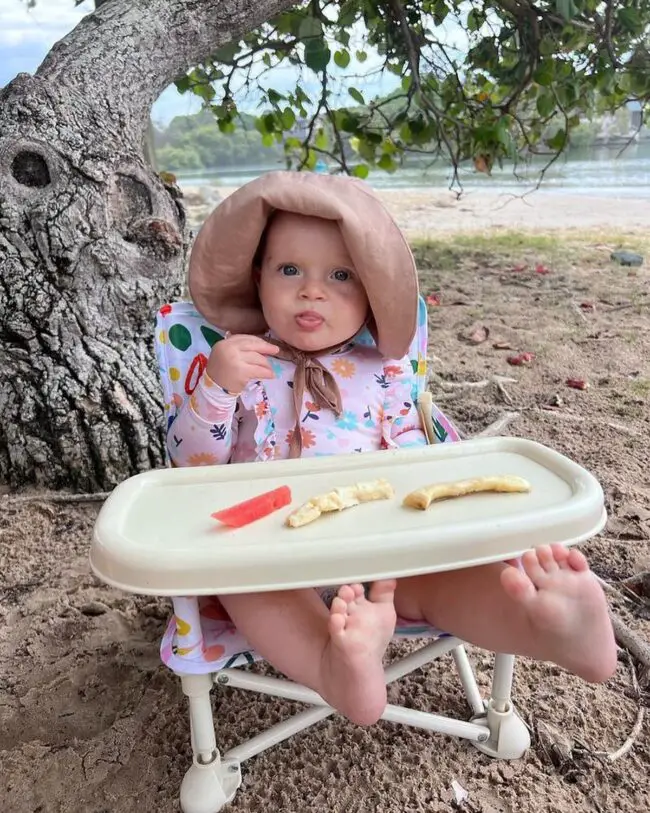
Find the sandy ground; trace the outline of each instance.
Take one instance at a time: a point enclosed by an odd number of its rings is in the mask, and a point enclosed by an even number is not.
[[[607,228],[624,232],[647,231],[650,225],[650,196],[624,197],[566,194],[552,191],[538,190],[524,196],[486,190],[466,190],[460,198],[447,190],[433,189],[379,190],[380,196],[391,211],[399,226],[408,234],[422,236],[459,232],[491,232],[495,230],[519,230],[546,232],[550,230]],[[191,205],[190,218],[193,225],[198,225],[222,197],[226,197],[234,191],[233,187],[188,187],[184,190]]]
[[[167,601],[128,595],[100,584],[89,572],[87,554],[97,507],[4,496],[0,500],[0,809],[4,813],[171,813],[178,810],[178,786],[190,761],[189,730],[179,681],[159,663],[158,646],[168,613]],[[650,370],[650,272],[647,265],[633,272],[609,262],[609,246],[583,243],[577,254],[560,242],[548,255],[514,247],[501,257],[480,252],[435,261],[419,252],[423,291],[440,295],[442,305],[431,307],[431,360],[434,397],[467,434],[475,433],[510,411],[518,414],[504,432],[536,439],[566,453],[593,471],[603,484],[610,518],[606,532],[585,546],[596,573],[614,585],[650,567],[650,475],[648,465]],[[622,654],[617,674],[605,685],[591,686],[551,665],[518,660],[513,698],[533,734],[533,746],[522,760],[495,763],[465,743],[434,734],[383,723],[364,730],[335,717],[244,764],[244,782],[230,809],[235,813],[330,811],[334,813],[436,813],[460,809],[469,813],[639,813],[650,809],[650,740],[647,723],[634,730],[641,710],[650,704],[646,676],[639,693],[633,686],[629,660]],[[396,215],[410,227],[447,228],[535,226],[583,227],[589,217],[608,227],[650,223],[650,202],[607,203],[582,198],[572,220],[538,205],[536,217],[526,204],[516,203],[519,221],[494,208],[494,199],[426,207],[421,193],[399,193],[407,204]],[[296,704],[219,689],[214,698],[218,743],[225,750],[296,709]],[[390,699],[415,708],[469,715],[447,659],[391,686]],[[650,599],[627,600],[614,595],[611,606],[638,635],[650,639]],[[488,685],[492,656],[476,649],[470,653],[483,687]],[[513,352],[533,352],[536,358],[529,367],[511,368],[505,358]],[[543,735],[545,724],[565,736],[564,748],[553,747]],[[458,808],[450,786],[454,779],[468,791],[469,798]],[[585,379],[591,386],[582,392],[565,386],[568,377]],[[488,339],[477,345],[467,338],[479,328],[489,328]],[[630,747],[612,762],[606,755],[619,749],[635,730]],[[534,272],[539,262],[549,269],[545,275]],[[403,653],[411,644],[400,644],[391,654]]]

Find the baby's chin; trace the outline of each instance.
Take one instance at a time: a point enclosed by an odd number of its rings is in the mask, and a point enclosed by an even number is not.
[[[361,328],[351,333],[347,331],[332,331],[327,329],[327,326],[313,332],[295,331],[289,331],[282,335],[276,334],[281,341],[299,350],[306,352],[320,352],[339,345],[344,344],[352,340],[358,333]]]

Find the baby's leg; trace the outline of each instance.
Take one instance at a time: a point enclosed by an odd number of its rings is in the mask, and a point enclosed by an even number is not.
[[[582,554],[576,549],[568,550],[558,544],[528,552],[522,558],[523,570],[502,563],[399,580],[395,598],[397,613],[408,618],[420,618],[461,638],[491,651],[523,655],[539,660],[552,661],[589,681],[599,682],[609,679],[616,667],[616,647],[604,594]]]
[[[220,596],[220,600],[236,626],[259,654],[291,679],[315,690],[331,705],[354,722],[362,725],[374,723],[381,715],[386,704],[386,690],[382,662],[383,655],[394,631],[396,616],[393,602],[395,581],[383,581],[373,584],[367,600],[360,585],[344,585],[328,610],[316,591],[312,589],[240,595]]]

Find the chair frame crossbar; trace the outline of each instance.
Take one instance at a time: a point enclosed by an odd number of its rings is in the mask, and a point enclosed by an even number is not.
[[[215,813],[232,799],[241,782],[241,764],[262,752],[336,713],[317,692],[289,680],[256,674],[237,667],[200,675],[180,674],[183,691],[189,699],[191,739],[194,760],[181,785],[181,807],[184,813]],[[515,656],[496,653],[490,697],[487,701],[483,700],[463,642],[452,636],[443,636],[385,667],[386,684],[390,684],[446,654],[451,654],[471,712],[470,722],[387,703],[381,720],[468,740],[481,751],[493,757],[511,759],[522,757],[531,743],[527,727],[515,711],[510,700]],[[217,747],[210,697],[210,693],[215,684],[305,703],[310,707],[275,724],[261,733],[221,754]]]

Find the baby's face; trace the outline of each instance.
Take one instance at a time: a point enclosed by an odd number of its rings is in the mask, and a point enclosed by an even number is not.
[[[268,230],[264,254],[261,262],[259,291],[263,312],[268,326],[277,337],[291,346],[307,351],[319,351],[350,339],[359,331],[365,322],[369,311],[368,300],[363,286],[357,276],[337,225],[324,219],[280,212],[274,218]]]

